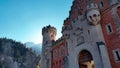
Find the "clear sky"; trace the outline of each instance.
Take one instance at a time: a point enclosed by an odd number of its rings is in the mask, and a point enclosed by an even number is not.
[[[61,31],[64,19],[66,19],[67,16],[68,18],[70,8],[72,4],[72,1],[74,0],[0,0],[0,37],[5,37],[13,39],[17,41],[20,41],[24,43],[27,42],[41,43],[42,41],[42,37],[41,33],[42,27],[43,27],[50,24],[51,25],[56,27],[57,29],[57,38],[61,36]]]

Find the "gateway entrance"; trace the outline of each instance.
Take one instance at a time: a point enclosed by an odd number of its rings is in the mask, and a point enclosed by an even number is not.
[[[82,51],[81,51],[78,58],[79,68],[94,68],[94,63],[93,58],[89,51],[85,50],[84,50]]]

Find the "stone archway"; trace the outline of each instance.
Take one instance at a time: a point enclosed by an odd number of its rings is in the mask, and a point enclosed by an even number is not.
[[[93,58],[90,52],[86,50],[82,50],[79,54],[78,58],[79,68],[94,68],[94,63]]]

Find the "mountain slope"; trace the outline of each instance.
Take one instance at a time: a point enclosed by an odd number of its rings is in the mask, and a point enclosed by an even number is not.
[[[33,52],[34,51],[37,55],[38,53],[40,56],[42,47],[41,45],[43,44],[35,44],[32,42],[29,42],[25,43],[25,44],[27,48],[31,48]]]
[[[37,56],[33,51],[28,48],[25,47],[25,45],[19,42],[17,42],[11,39],[4,38],[0,38],[0,68],[36,68],[37,65],[40,59],[40,56]]]

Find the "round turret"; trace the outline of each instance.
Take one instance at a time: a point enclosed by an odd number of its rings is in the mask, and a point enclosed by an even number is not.
[[[96,25],[100,22],[100,18],[101,19],[99,10],[97,4],[94,4],[92,3],[86,7],[87,10],[86,15],[87,19],[90,23],[92,25]]]
[[[51,42],[56,40],[56,36],[57,32],[56,28],[53,27],[49,25],[45,27],[44,26],[42,30],[43,40],[43,44],[46,44],[51,43]]]

